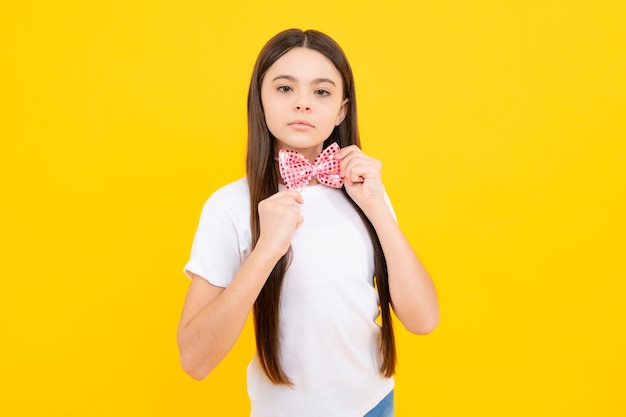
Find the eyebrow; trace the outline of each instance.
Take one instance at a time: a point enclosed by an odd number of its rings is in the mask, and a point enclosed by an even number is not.
[[[311,84],[317,84],[325,82],[332,84],[334,86],[336,86],[336,84],[332,79],[326,78],[318,78],[313,80]],[[272,79],[272,81],[283,79],[284,79],[295,82],[296,78],[290,75],[279,75]]]

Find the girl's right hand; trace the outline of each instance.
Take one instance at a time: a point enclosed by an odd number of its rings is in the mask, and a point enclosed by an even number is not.
[[[300,213],[300,209],[295,203],[303,204],[302,198],[299,192],[292,190],[282,190],[260,202],[258,208],[260,227],[260,235],[257,245],[265,248],[278,256],[283,256],[288,250],[294,233],[300,226],[303,222],[303,218]]]

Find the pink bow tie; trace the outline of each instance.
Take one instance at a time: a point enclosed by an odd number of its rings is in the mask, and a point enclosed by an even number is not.
[[[301,191],[311,180],[313,176],[322,184],[336,188],[341,188],[343,184],[343,180],[340,174],[340,162],[333,157],[340,149],[337,143],[332,143],[318,155],[312,165],[302,154],[289,150],[280,150],[278,159],[279,161],[279,170],[287,188],[292,190]]]

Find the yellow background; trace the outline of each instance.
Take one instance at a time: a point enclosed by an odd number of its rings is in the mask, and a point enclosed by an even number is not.
[[[249,325],[234,351],[205,382],[194,382],[179,369],[175,334],[188,281],[182,274],[203,201],[219,186],[244,175],[246,94],[253,63],[265,40],[288,27],[314,28],[327,32],[343,46],[355,70],[364,150],[383,161],[385,182],[404,230],[433,276],[440,294],[442,321],[436,332],[428,337],[413,337],[398,326],[397,416],[625,416],[625,304],[626,68],[626,3],[619,1],[410,1],[402,2],[326,1],[63,1],[16,2],[4,7],[0,19],[2,50],[2,101],[0,132],[0,277],[0,415],[85,416],[245,416],[248,410],[244,371],[254,347]]]

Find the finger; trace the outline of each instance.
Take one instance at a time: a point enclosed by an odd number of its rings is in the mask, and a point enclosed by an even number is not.
[[[273,196],[278,196],[295,198],[296,196],[300,194],[298,191],[290,189],[285,189],[280,191],[279,191]]]
[[[362,152],[358,146],[354,145],[350,145],[348,146],[340,149],[335,155],[335,159],[341,160],[343,159],[350,154],[357,152]]]
[[[299,216],[296,222],[295,228],[296,230],[303,224],[304,220],[303,216]]]
[[[360,149],[356,148],[356,150],[348,153],[343,156],[341,163],[342,168],[346,167],[354,161],[365,161],[376,162],[377,160],[363,153]]]
[[[296,202],[303,204],[303,200],[301,195],[299,191],[293,190],[282,190],[271,196],[277,201],[286,204],[293,204]]]
[[[345,177],[354,179],[355,175],[366,178],[373,177],[380,175],[380,163],[376,160],[372,158],[366,157],[364,158],[354,158],[347,161],[343,167],[342,165],[342,171]]]
[[[366,173],[368,172],[367,167],[362,165],[357,165],[352,167],[349,172],[349,178],[352,183],[359,183],[364,182]]]
[[[344,177],[349,177],[349,173],[352,168],[354,165],[355,158],[354,155],[347,154],[345,158],[341,160],[340,164],[340,168],[341,176]]]

